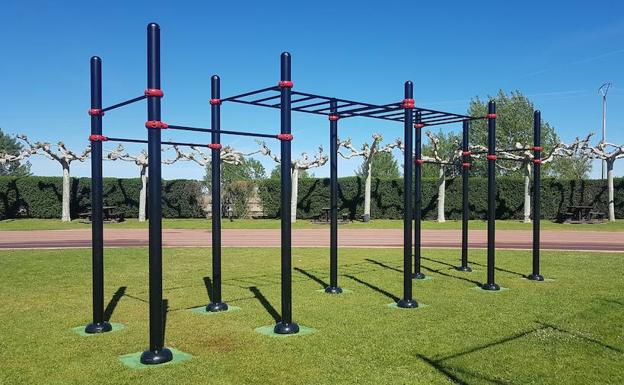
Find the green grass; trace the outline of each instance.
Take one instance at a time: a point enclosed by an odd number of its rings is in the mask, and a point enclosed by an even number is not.
[[[0,251],[0,384],[87,384],[98,378],[109,384],[435,384],[624,384],[624,288],[622,254],[543,252],[543,272],[555,281],[539,283],[523,280],[518,273],[526,273],[531,265],[529,252],[499,251],[497,281],[509,290],[495,294],[472,289],[484,276],[485,253],[473,251],[474,273],[459,273],[448,266],[457,262],[457,250],[425,250],[424,268],[434,279],[413,284],[416,299],[430,306],[415,310],[393,309],[387,306],[402,289],[400,249],[345,249],[340,252],[340,284],[353,292],[333,297],[317,291],[327,279],[327,249],[293,249],[294,316],[300,324],[319,330],[313,334],[289,338],[272,338],[257,333],[253,329],[275,322],[263,301],[279,310],[279,250],[227,248],[223,252],[224,299],[242,310],[210,316],[193,313],[187,309],[206,304],[208,298],[202,277],[210,275],[209,249],[168,249],[164,250],[164,294],[168,304],[166,344],[194,356],[190,361],[144,370],[128,369],[119,362],[118,356],[143,350],[147,345],[147,262],[145,249],[111,249],[106,251],[106,299],[125,287],[110,321],[125,324],[123,329],[109,334],[85,337],[75,334],[70,328],[87,323],[90,317],[90,259],[88,250]]]
[[[0,220],[0,231],[23,230],[56,230],[89,229],[91,225],[75,220],[69,223],[51,219],[19,219],[15,220]],[[588,231],[624,231],[624,220],[618,220],[614,222],[606,222],[602,224],[560,224],[545,220],[541,220],[541,226],[543,230]],[[232,222],[224,218],[223,223],[223,229],[279,229],[280,221],[276,219],[237,219]],[[163,228],[176,229],[211,229],[211,223],[210,219],[163,219]],[[377,219],[367,223],[361,222],[354,222],[341,226],[341,228],[384,229],[400,229],[403,225],[402,220]],[[461,228],[461,221],[450,220],[444,223],[438,223],[434,221],[423,221],[423,229],[456,230]],[[514,220],[498,220],[496,229],[505,230],[531,230],[533,225]],[[121,223],[105,224],[105,228],[147,228],[147,222],[139,222],[135,219],[129,219]],[[308,220],[298,220],[292,227],[296,229],[316,229],[329,226],[312,223]],[[486,221],[475,220],[470,222],[470,228],[476,230],[486,230]]]

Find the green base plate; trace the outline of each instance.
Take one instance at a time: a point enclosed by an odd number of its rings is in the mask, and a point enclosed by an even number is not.
[[[353,293],[353,291],[349,289],[344,289],[343,287],[342,291],[343,290],[341,294],[344,294]],[[325,289],[319,289],[315,291],[317,292],[322,293],[325,293]],[[335,295],[340,295],[338,294],[332,294]]]
[[[255,329],[256,332],[270,337],[292,337],[306,335],[314,333],[319,330],[312,328],[299,325],[299,332],[295,334],[280,334],[274,333],[274,325],[269,326],[265,326],[259,327]]]
[[[394,309],[403,310],[415,310],[423,308],[429,307],[430,305],[422,303],[418,303],[418,307],[414,308],[399,308],[396,302],[394,302],[392,303],[387,304],[387,306]]]
[[[521,277],[522,281],[523,280],[534,282],[540,283],[543,282],[553,282],[556,280],[552,278],[544,278],[544,280],[543,281],[539,281],[529,280],[529,279],[525,277]]]
[[[412,281],[414,282],[425,281],[432,280],[433,278],[432,276],[428,275],[425,276],[425,277],[421,279],[417,279],[413,278]]]
[[[241,310],[241,308],[236,306],[232,306],[228,305],[228,309],[224,311],[216,312],[210,312],[206,311],[206,306],[202,306],[190,309],[191,312],[199,314],[208,315],[217,315],[219,314],[232,312]]]
[[[119,356],[119,360],[126,366],[133,369],[143,369],[154,368],[168,365],[190,360],[193,356],[173,348],[169,348],[173,354],[173,359],[167,363],[156,365],[146,365],[140,362],[140,359],[142,352],[137,352]]]
[[[118,331],[124,329],[125,327],[123,324],[119,323],[111,323],[112,329],[111,331],[103,333],[86,333],[85,330],[85,326],[80,326],[72,328],[71,330],[75,333],[81,336],[93,336],[106,334],[112,332]]]
[[[474,290],[481,292],[496,293],[498,293],[510,290],[509,288],[504,287],[500,287],[500,290],[485,290],[478,286],[476,286],[471,289]]]

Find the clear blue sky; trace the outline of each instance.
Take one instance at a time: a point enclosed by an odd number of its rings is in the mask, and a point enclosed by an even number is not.
[[[209,77],[214,73],[221,75],[223,95],[274,85],[279,75],[279,53],[287,50],[293,54],[293,80],[298,90],[383,104],[402,99],[403,81],[414,80],[417,105],[463,113],[472,97],[495,94],[499,89],[521,91],[530,97],[566,142],[588,132],[600,133],[601,109],[597,88],[606,80],[614,83],[608,103],[608,140],[624,144],[624,3],[616,1],[520,2],[416,2],[308,1],[304,2],[244,1],[219,2],[215,1],[178,2],[172,1],[43,2],[7,0],[0,9],[1,58],[0,63],[0,127],[8,133],[27,133],[33,140],[64,141],[74,150],[80,150],[88,143],[89,57],[96,54],[103,58],[105,105],[141,94],[145,86],[145,24],[158,21],[162,30],[163,120],[172,123],[209,126]],[[224,105],[223,128],[278,132],[278,112],[254,107]],[[319,144],[328,149],[327,119],[294,113],[295,155],[303,151],[313,152]],[[144,138],[145,107],[141,104],[106,114],[104,134]],[[341,120],[341,137],[351,136],[357,146],[379,131],[389,140],[401,135],[402,125],[362,119]],[[164,177],[200,178],[204,171],[194,164],[181,162],[163,169]],[[41,157],[33,158],[33,172],[42,175],[60,175],[58,165]],[[106,176],[137,176],[137,171],[131,164],[106,163]],[[244,152],[257,148],[253,139],[229,137],[228,142]],[[209,142],[209,138],[172,131],[162,137]],[[340,162],[340,174],[350,174],[360,161]],[[74,163],[73,175],[89,176],[88,164]],[[624,162],[620,162],[616,173],[624,176]],[[316,175],[328,175],[326,167],[316,171]],[[274,165],[264,159],[269,170]],[[128,146],[132,153],[139,148]]]

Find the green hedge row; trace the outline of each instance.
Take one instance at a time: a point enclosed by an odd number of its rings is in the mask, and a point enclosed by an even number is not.
[[[597,180],[563,180],[545,177],[542,181],[542,201],[541,210],[542,218],[559,219],[569,205],[593,205],[603,212],[607,213],[607,190],[605,181]],[[402,219],[403,201],[403,179],[372,180],[371,218]],[[300,179],[297,213],[298,218],[312,218],[320,214],[323,208],[329,207],[329,179],[309,179]],[[497,179],[497,219],[520,219],[523,215],[523,180],[518,178],[501,177]],[[358,177],[339,178],[339,205],[341,212],[347,214],[353,219],[358,219],[363,215],[364,193],[364,180]],[[470,179],[470,189],[469,198],[472,218],[485,218],[487,213],[487,179],[474,177]],[[260,182],[259,191],[265,217],[275,217],[279,215],[280,180],[264,180]],[[446,205],[446,219],[461,219],[461,178],[447,180]],[[431,220],[437,216],[437,180],[427,178],[423,180],[422,198],[423,216]],[[615,205],[616,217],[620,218],[624,217],[624,178],[616,178],[615,183]]]
[[[62,184],[62,177],[0,177],[0,219],[13,218],[20,216],[25,216],[35,218],[61,218]],[[190,180],[172,180],[163,182],[162,195],[162,208],[164,217],[175,218],[204,217],[204,213],[201,206],[203,182]],[[125,217],[138,217],[139,195],[142,182],[138,178],[130,179],[104,178],[104,204],[118,207]],[[79,213],[90,211],[90,178],[71,178],[71,214],[73,218],[77,218]]]

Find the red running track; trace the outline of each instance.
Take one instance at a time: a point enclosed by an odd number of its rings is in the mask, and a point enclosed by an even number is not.
[[[91,230],[48,230],[44,231],[0,231],[0,249],[70,248],[91,247]],[[570,231],[542,231],[542,249],[592,251],[624,252],[624,232]],[[339,247],[402,247],[403,236],[402,229],[340,229],[339,234]],[[222,243],[224,247],[280,247],[280,229],[259,229],[249,230],[229,229],[222,232]],[[163,229],[163,245],[169,247],[205,247],[211,245],[211,235],[209,230]],[[148,233],[146,229],[105,229],[105,247],[116,247],[148,246]],[[329,247],[329,229],[293,229],[293,247]],[[424,230],[422,238],[422,247],[460,247],[461,238],[459,230]],[[502,230],[496,232],[496,247],[504,249],[531,249],[532,235],[531,231],[508,231]],[[486,248],[486,230],[474,230],[469,233],[469,248]]]

